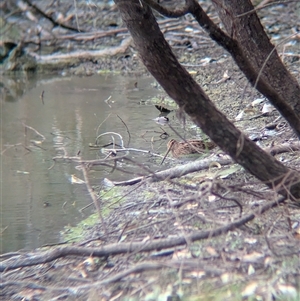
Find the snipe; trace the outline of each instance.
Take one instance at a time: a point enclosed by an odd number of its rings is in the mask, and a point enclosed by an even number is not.
[[[173,157],[175,158],[184,157],[188,157],[191,155],[199,153],[200,154],[208,150],[210,150],[216,147],[215,143],[211,141],[204,142],[203,140],[193,139],[195,140],[189,140],[181,142],[176,141],[175,139],[172,139],[168,142],[167,147],[167,152],[164,158],[161,163],[162,164],[167,156],[169,152],[171,152]]]

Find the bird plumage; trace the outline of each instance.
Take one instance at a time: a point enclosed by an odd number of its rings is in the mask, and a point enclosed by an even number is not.
[[[210,150],[216,147],[216,144],[211,141],[205,141],[197,139],[184,141],[183,142],[179,142],[174,139],[173,139],[168,142],[167,146],[168,148],[168,152],[170,151],[171,152],[173,157],[176,158],[183,156],[187,156],[192,154],[201,153],[205,152],[206,150]]]

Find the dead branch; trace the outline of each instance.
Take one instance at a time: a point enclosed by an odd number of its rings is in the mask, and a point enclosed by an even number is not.
[[[107,153],[113,152],[117,152],[115,153],[122,152],[127,152],[127,153],[131,151],[136,152],[144,153],[148,154],[152,156],[163,158],[165,156],[163,156],[159,154],[154,153],[147,150],[132,148],[123,148],[121,149],[103,149],[103,152],[109,152]]]
[[[191,173],[210,168],[212,164],[216,162],[223,166],[233,163],[232,159],[227,157],[219,158],[213,157],[215,158],[200,160],[202,161],[196,161],[164,170],[153,174],[148,176],[137,177],[129,180],[117,182],[113,182],[111,183],[117,186],[122,186],[133,185],[140,182],[144,180],[149,180],[154,182],[163,180],[168,179],[177,178]],[[266,148],[264,150],[274,156],[274,155],[285,152],[296,151],[300,151],[300,142],[294,142],[290,143],[285,143],[281,145],[274,146]]]
[[[93,40],[100,38],[118,34],[119,33],[125,33],[129,30],[126,28],[117,28],[119,29],[115,29],[104,31],[88,32],[84,33],[68,34],[56,36],[57,39],[65,40],[66,39],[82,41],[86,41]]]
[[[58,40],[66,40],[83,41],[87,41],[94,40],[105,37],[114,36],[120,33],[125,34],[128,32],[128,29],[123,27],[124,28],[119,28],[108,30],[102,31],[84,32],[80,32],[72,34],[69,34],[55,35],[55,39]],[[173,20],[162,20],[158,22],[163,30],[164,30],[164,32],[170,31],[170,26],[172,26],[172,23],[177,22]],[[31,40],[24,40],[24,43],[33,43],[33,41]],[[43,41],[49,41],[49,38],[45,38],[45,37],[40,40]],[[205,37],[201,37],[201,39],[205,39]],[[52,35],[51,37],[51,41],[53,39]],[[193,37],[196,38],[198,37]]]
[[[40,64],[60,64],[63,62],[65,63],[70,62],[75,59],[89,59],[102,57],[109,56],[113,56],[126,52],[127,49],[130,45],[132,41],[131,37],[124,39],[119,46],[116,46],[99,50],[91,51],[76,51],[71,53],[63,54],[41,55],[39,55],[33,52],[28,52],[28,54],[35,58]]]
[[[23,267],[36,265],[50,262],[59,258],[72,255],[77,256],[86,256],[105,257],[113,255],[134,253],[139,252],[147,252],[159,249],[164,249],[182,245],[185,245],[187,240],[193,242],[222,235],[239,227],[254,219],[258,215],[260,215],[272,208],[277,206],[287,200],[281,196],[278,200],[269,202],[253,212],[235,221],[224,226],[219,227],[213,230],[200,231],[196,231],[190,234],[173,238],[161,239],[143,242],[130,242],[105,245],[101,247],[93,248],[84,248],[71,246],[61,247],[48,251],[16,256],[4,261],[0,265],[0,272],[2,272]]]
[[[187,174],[209,168],[213,162],[216,162],[216,158],[212,158],[214,159],[206,159],[199,161],[192,162],[184,165],[181,165],[158,172],[146,177],[139,177],[126,181],[117,182],[113,182],[113,184],[117,186],[126,185],[132,185],[146,179],[154,182],[169,179],[177,178],[183,176]],[[222,165],[227,165],[232,163],[231,159],[227,157],[227,158],[218,159],[218,163]]]
[[[95,281],[92,283],[78,286],[68,287],[62,287],[58,286],[54,287],[39,285],[34,282],[22,281],[9,281],[0,283],[0,289],[7,288],[5,287],[15,286],[19,287],[19,291],[22,288],[39,289],[45,291],[60,292],[58,293],[70,295],[76,294],[77,295],[93,288],[98,288],[102,286],[120,281],[127,276],[148,271],[159,270],[166,268],[178,269],[183,270],[195,270],[195,260],[185,259],[184,261],[180,260],[169,260],[165,262],[152,262],[150,261],[137,264],[132,267],[128,269],[115,274],[114,276],[99,281]],[[199,262],[197,262],[197,268],[200,268],[206,273],[214,275],[215,276],[220,275],[225,272],[221,269],[207,267],[207,266],[203,264],[199,267]]]
[[[78,32],[78,29],[75,28],[64,24],[60,22],[55,21],[53,18],[45,13],[35,5],[28,0],[23,0],[24,2],[28,4],[28,6],[34,9],[34,10],[45,18],[49,20],[55,26],[59,26],[66,29]]]
[[[294,142],[290,143],[283,143],[283,144],[270,147],[264,149],[265,151],[270,153],[270,154],[274,156],[277,154],[294,151],[299,151],[300,149],[300,142]]]

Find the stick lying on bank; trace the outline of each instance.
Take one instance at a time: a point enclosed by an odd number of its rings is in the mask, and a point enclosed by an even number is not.
[[[161,171],[155,173],[148,176],[138,177],[126,181],[114,182],[110,181],[106,179],[105,181],[109,181],[112,185],[119,186],[133,185],[140,182],[144,180],[148,180],[153,182],[180,177],[190,173],[210,168],[213,163],[217,163],[223,166],[228,165],[233,163],[232,159],[227,156],[222,158],[217,157],[195,161],[182,165],[181,165]],[[272,155],[275,155],[280,153],[292,151],[296,151],[300,150],[300,142],[293,143],[287,143],[274,147],[265,148],[264,150]]]
[[[127,49],[130,45],[132,41],[131,37],[124,39],[119,46],[114,46],[112,47],[99,50],[89,51],[75,51],[70,53],[62,54],[43,55],[39,55],[33,52],[27,53],[29,54],[36,59],[39,63],[44,64],[56,64],[63,61],[64,62],[72,61],[75,59],[86,59],[97,58],[105,56],[114,56],[121,53],[125,53]]]

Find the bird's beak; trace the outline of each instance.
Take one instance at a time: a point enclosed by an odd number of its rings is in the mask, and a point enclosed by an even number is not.
[[[171,149],[171,146],[170,146],[167,151],[167,152],[164,157],[161,163],[160,164],[161,166],[168,155]]]

